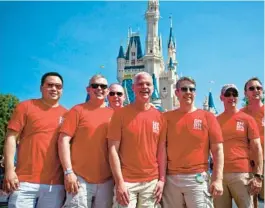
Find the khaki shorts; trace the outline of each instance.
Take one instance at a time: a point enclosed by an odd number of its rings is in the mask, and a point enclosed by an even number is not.
[[[223,195],[214,199],[214,204],[215,208],[232,208],[232,198],[233,198],[237,206],[241,208],[252,208],[253,206],[253,200],[248,190],[248,182],[251,177],[251,173],[224,173],[223,178]]]
[[[164,190],[163,197],[163,208],[182,208],[186,207],[191,208],[213,208],[213,202],[212,197],[208,190],[209,188],[209,177],[207,173],[203,172],[204,173],[192,174],[186,174],[168,175]]]
[[[130,202],[128,206],[122,206],[119,204],[118,203],[116,199],[116,192],[114,187],[114,194],[115,192],[113,203],[113,208],[158,208],[161,206],[157,204],[155,204],[154,190],[158,181],[157,179],[156,179],[149,182],[145,182],[133,183],[125,182],[125,184],[129,192],[129,194]]]

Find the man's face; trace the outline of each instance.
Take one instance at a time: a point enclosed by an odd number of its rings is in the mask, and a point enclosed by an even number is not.
[[[47,76],[43,84],[40,88],[42,95],[42,97],[46,100],[52,100],[57,101],[59,100],[61,96],[63,91],[63,87],[62,82],[60,78],[56,76]]]
[[[225,109],[228,108],[235,107],[237,105],[238,101],[238,92],[237,90],[233,88],[230,88],[226,90],[225,93],[221,94],[220,98],[221,100],[222,101],[223,101]]]
[[[135,83],[133,85],[133,92],[134,90],[136,100],[143,102],[149,102],[150,99],[152,95],[154,89],[152,77],[144,74],[143,74],[139,76],[138,77],[136,81],[135,79]]]
[[[263,95],[263,88],[262,86],[258,81],[254,80],[252,81],[251,81],[247,84],[247,88],[245,92],[245,96],[247,97],[249,101],[256,100],[261,100]]]
[[[180,82],[178,87],[175,91],[175,95],[176,95],[180,103],[180,104],[185,105],[190,105],[194,103],[194,101],[196,93],[195,94],[196,89],[194,84],[187,80],[184,80]]]
[[[106,79],[104,78],[97,78],[93,80],[92,80],[90,85],[87,87],[87,91],[89,94],[91,100],[97,99],[98,100],[104,100],[106,97],[108,93],[108,84]]]
[[[114,108],[119,108],[123,107],[123,105],[125,98],[124,91],[122,86],[118,85],[114,84],[116,85],[111,85],[110,89],[109,87],[109,92],[108,97],[107,97],[111,108],[116,109]]]

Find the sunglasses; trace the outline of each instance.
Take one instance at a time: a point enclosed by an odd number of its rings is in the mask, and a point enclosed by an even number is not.
[[[105,84],[99,84],[93,83],[90,85],[93,89],[97,89],[99,87],[102,89],[106,89],[108,86]]]
[[[116,96],[120,97],[124,94],[121,92],[114,92],[113,91],[109,92],[109,95],[112,96],[118,95]]]
[[[255,91],[253,90],[257,89],[257,91],[259,91],[263,89],[261,86],[252,86],[248,88],[250,92],[251,91]]]
[[[57,90],[61,90],[63,86],[61,84],[47,83],[47,87],[50,88],[51,88],[55,87]]]
[[[238,94],[239,93],[235,92],[228,91],[224,93],[224,97],[229,97],[233,96],[234,97],[238,97]]]
[[[180,88],[182,92],[188,92],[188,90],[191,92],[195,92],[196,90],[196,88],[192,87],[182,87]]]

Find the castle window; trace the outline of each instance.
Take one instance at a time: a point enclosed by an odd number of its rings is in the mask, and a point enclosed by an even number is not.
[[[131,60],[131,65],[135,65],[135,60]]]
[[[150,53],[152,53],[152,50],[150,50]]]
[[[134,56],[135,56],[135,52],[131,52],[131,55]]]

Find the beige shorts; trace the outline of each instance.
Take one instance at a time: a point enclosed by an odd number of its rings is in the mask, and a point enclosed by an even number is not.
[[[253,206],[253,198],[250,194],[248,190],[248,182],[251,177],[251,173],[224,173],[223,178],[223,195],[214,199],[214,204],[215,208],[232,208],[232,198],[233,198],[237,206],[241,208],[252,208]]]
[[[213,208],[213,202],[212,197],[209,192],[209,177],[207,173],[203,172],[204,173],[192,174],[186,174],[168,175],[164,190],[163,197],[163,208],[182,208],[186,207],[191,208]]]
[[[116,199],[116,192],[114,187],[114,193],[113,208],[159,208],[160,206],[159,204],[155,204],[154,190],[158,181],[157,179],[156,179],[149,182],[145,182],[133,183],[125,182],[125,184],[129,192],[129,194],[130,202],[128,206],[122,206],[119,204],[118,203]]]

